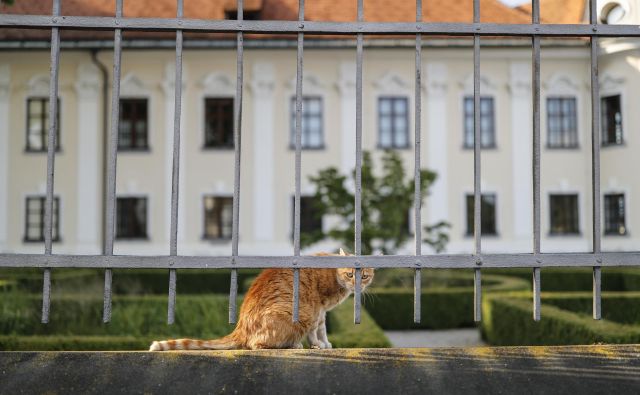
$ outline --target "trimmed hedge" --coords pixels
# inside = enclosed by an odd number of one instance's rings
[[[39,296],[4,292],[0,311],[0,350],[145,350],[152,340],[181,337],[216,338],[229,333],[234,327],[228,324],[228,300],[226,296],[212,294],[195,296],[178,294],[176,302],[176,323],[171,326],[166,325],[166,315],[167,301],[166,296],[115,296],[113,300],[112,321],[108,324],[101,324],[102,299],[92,295],[75,295],[53,296],[50,323],[46,325],[40,324],[41,300]],[[352,323],[352,311],[348,302],[329,313],[330,339],[335,347],[389,347],[389,340],[366,312],[362,311],[362,322],[359,326]]]
[[[541,290],[544,292],[557,292],[592,291],[592,269],[588,268],[541,268]],[[640,269],[626,268],[602,268],[602,291],[640,291]],[[530,284],[532,279],[532,269],[483,269],[483,273],[501,275],[521,278],[525,280]]]
[[[113,274],[113,293],[118,294],[167,294],[169,281],[169,270],[149,269],[114,269]],[[177,287],[179,294],[208,294],[213,293],[228,294],[230,286],[230,270],[223,269],[207,270],[193,270],[186,269],[178,271],[177,282]],[[57,292],[68,293],[77,293],[79,289],[99,291],[103,286],[104,280],[104,271],[89,269],[57,269],[52,272],[52,289]],[[39,293],[42,289],[42,270],[13,269],[0,271],[0,279],[6,279],[16,284],[18,289],[32,293]],[[260,271],[255,269],[240,269],[238,273],[239,292],[244,293],[250,283],[245,280],[255,278]]]
[[[431,271],[423,274],[423,279],[431,278],[431,284],[437,283],[438,276],[443,276],[445,281],[456,282],[467,286],[427,288],[423,286],[421,298],[421,323],[416,325],[413,321],[413,307],[414,297],[412,289],[402,288],[382,289],[377,287],[369,289],[364,295],[365,306],[378,325],[387,330],[426,329],[441,329],[465,327],[471,327],[475,325],[473,318],[473,272]],[[483,292],[501,292],[527,289],[528,285],[525,281],[516,278],[494,275],[483,275]]]
[[[592,293],[542,293],[541,320],[536,323],[532,318],[531,294],[527,292],[488,295],[483,302],[483,320],[481,326],[483,339],[493,345],[548,345],[610,343],[640,343],[640,326],[627,324],[614,321],[610,318],[619,318],[625,307],[640,304],[640,292],[602,293],[604,319],[597,321],[592,319],[590,310],[586,311],[585,306],[591,303]],[[640,321],[640,310],[636,307],[625,312],[631,317],[623,321]],[[575,310],[567,310],[557,306]]]

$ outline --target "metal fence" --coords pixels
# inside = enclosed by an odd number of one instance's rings
[[[243,21],[243,0],[237,0],[237,20],[204,20],[183,18],[183,0],[177,0],[177,18],[127,18],[123,16],[123,0],[116,0],[115,17],[93,17],[61,16],[59,0],[53,0],[52,15],[0,15],[0,28],[51,28],[51,50],[49,108],[50,127],[48,132],[44,254],[0,254],[0,267],[35,267],[44,269],[42,323],[48,322],[51,290],[51,270],[55,268],[104,268],[105,272],[103,321],[110,322],[113,268],[169,269],[168,324],[174,323],[177,269],[231,268],[231,281],[229,305],[229,323],[236,322],[237,270],[247,268],[290,268],[294,271],[293,292],[293,320],[298,321],[300,268],[355,268],[354,321],[360,323],[361,297],[361,271],[362,267],[385,268],[405,268],[414,270],[414,322],[420,322],[421,268],[474,269],[474,319],[481,320],[481,268],[528,267],[533,271],[533,320],[540,320],[540,271],[541,267],[580,266],[593,267],[593,318],[601,319],[601,266],[640,266],[640,252],[601,252],[600,156],[600,105],[598,85],[598,37],[640,37],[639,25],[598,25],[596,18],[596,0],[589,1],[589,25],[540,24],[540,0],[532,0],[532,24],[492,24],[480,22],[480,0],[473,0],[473,23],[426,23],[422,21],[422,0],[416,0],[416,22],[378,23],[364,21],[363,0],[357,0],[357,22],[330,22],[304,21],[304,0],[299,0],[298,21]],[[122,41],[122,30],[151,31],[170,31],[176,33],[175,102],[171,208],[170,254],[166,256],[113,256],[115,224],[116,180]],[[232,249],[230,256],[178,256],[177,250],[178,198],[182,67],[183,31],[237,33],[237,73],[234,140],[235,144]],[[104,254],[93,256],[52,254],[52,228],[56,123],[60,45],[60,29],[114,30],[114,58],[111,117],[108,152],[105,246]],[[243,37],[244,33],[267,34],[297,34],[297,75],[296,82],[294,248],[293,256],[240,256],[238,252],[243,76]],[[304,34],[356,35],[356,143],[354,255],[345,257],[300,256],[301,123],[303,82]],[[365,34],[415,36],[415,254],[402,256],[361,256],[362,83],[363,43]],[[474,254],[444,255],[423,255],[421,249],[420,145],[421,141],[421,60],[422,36],[473,36],[474,91]],[[483,254],[481,241],[480,56],[482,36],[507,36],[532,38],[533,158],[533,247],[531,253],[513,254]],[[540,37],[589,37],[591,60],[593,248],[592,253],[542,253],[540,246]]]

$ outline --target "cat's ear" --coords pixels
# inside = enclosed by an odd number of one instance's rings
[[[340,256],[345,256],[347,255],[342,248],[340,248],[339,253]]]

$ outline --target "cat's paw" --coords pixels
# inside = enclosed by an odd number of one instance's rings
[[[162,351],[162,348],[159,342],[158,341],[154,341],[151,345],[149,349],[149,351]]]
[[[324,345],[323,343],[325,349],[332,349],[332,345],[331,343],[327,341],[328,342],[324,342]]]
[[[313,349],[324,349],[325,347],[325,345],[321,342],[319,342],[315,344],[312,344],[310,348]]]

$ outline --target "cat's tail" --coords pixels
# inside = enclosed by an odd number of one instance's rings
[[[154,341],[150,346],[149,351],[187,350],[225,350],[242,348],[240,344],[236,341],[234,336],[231,334],[219,339],[209,340],[180,339],[161,341]]]

